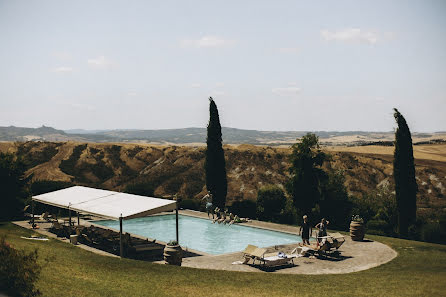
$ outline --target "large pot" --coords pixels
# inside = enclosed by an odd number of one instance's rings
[[[351,221],[350,226],[350,235],[352,240],[355,241],[362,241],[364,237],[365,232],[364,223],[355,221]]]
[[[166,245],[164,249],[164,259],[166,264],[175,265],[181,266],[182,261],[183,251],[180,245]]]

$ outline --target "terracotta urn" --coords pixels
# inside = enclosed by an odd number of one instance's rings
[[[365,231],[364,224],[363,222],[355,221],[351,221],[350,226],[350,235],[352,240],[355,241],[362,241],[364,237]]]
[[[171,265],[176,265],[181,266],[182,261],[183,251],[180,245],[176,244],[177,245],[169,245],[169,244],[165,246],[163,255],[164,257],[165,263]]]

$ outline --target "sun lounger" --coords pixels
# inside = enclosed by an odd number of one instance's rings
[[[257,248],[252,252],[252,256],[254,256],[254,263],[252,264],[255,264],[255,260],[259,260],[260,264],[266,267],[270,267],[283,265],[287,264],[291,261],[294,265],[294,258],[298,257],[296,256],[298,255],[289,255],[282,253],[274,253],[266,254],[267,249],[261,248]]]
[[[299,256],[305,256],[313,250],[312,247],[306,246],[298,246],[290,253]]]
[[[338,233],[331,233],[329,236],[332,238],[333,242],[332,244],[335,249],[338,250],[342,245],[345,241],[345,237],[342,234]]]
[[[319,245],[309,246],[307,247],[309,248],[308,253],[317,253],[320,255],[329,253],[333,253],[335,249],[339,248],[343,243],[340,239],[337,243],[331,236],[324,236],[322,237],[318,237]]]
[[[135,252],[149,251],[156,250],[162,250],[163,248],[163,246],[157,244],[149,243],[150,244],[146,244],[134,245],[133,247]]]
[[[283,257],[276,255],[277,256],[272,256],[264,257],[262,260],[264,264],[264,266],[269,267],[278,266],[287,264],[291,261],[292,264],[294,264],[294,258],[298,257],[295,255],[287,255],[286,253],[284,257]]]
[[[243,252],[244,260],[243,264],[247,264],[248,263],[250,259],[254,259],[256,257],[251,254],[259,247],[252,245],[248,245]]]

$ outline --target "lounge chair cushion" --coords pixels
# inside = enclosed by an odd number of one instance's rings
[[[277,256],[272,256],[263,258],[262,261],[263,261],[265,266],[274,266],[283,265],[287,263],[297,257],[296,255],[285,255],[285,257],[280,257],[276,255]]]
[[[265,258],[264,257],[264,256],[267,250],[263,248],[257,248],[250,254],[252,255],[259,259]]]
[[[259,247],[252,245],[248,245],[243,252],[244,253],[250,255],[252,255],[252,251],[253,252]]]

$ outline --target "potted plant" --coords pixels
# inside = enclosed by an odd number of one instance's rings
[[[350,235],[352,240],[355,241],[362,241],[364,237],[365,231],[364,224],[364,220],[358,215],[354,215],[351,220],[350,227]]]
[[[176,240],[170,240],[166,245],[164,249],[164,259],[166,264],[175,265],[181,266],[182,261],[183,251],[181,247]]]

